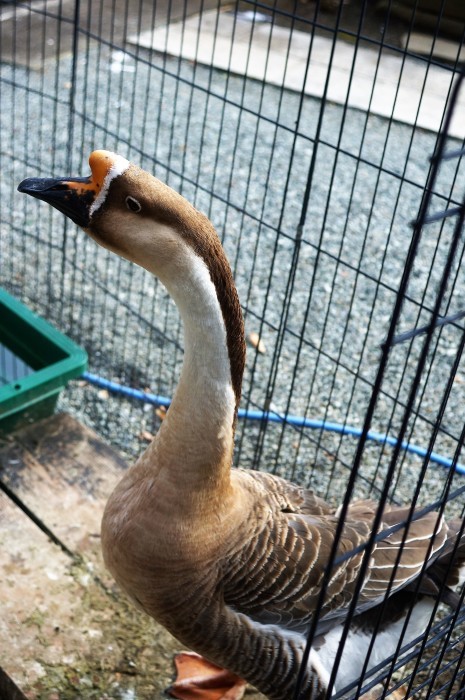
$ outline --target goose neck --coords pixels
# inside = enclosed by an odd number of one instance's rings
[[[170,408],[158,434],[159,452],[163,460],[168,460],[170,476],[188,485],[205,483],[211,490],[213,482],[228,481],[232,457],[237,406],[239,399],[244,357],[244,338],[242,320],[237,295],[228,265],[224,276],[211,271],[202,257],[188,251],[186,263],[176,276],[164,282],[178,309],[183,323],[185,355],[179,383]]]

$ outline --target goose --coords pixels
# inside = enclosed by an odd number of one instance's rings
[[[173,402],[153,441],[121,480],[107,502],[102,521],[101,539],[105,565],[131,599],[191,650],[177,658],[179,675],[170,692],[180,699],[240,699],[248,682],[272,700],[292,699],[310,625],[313,620],[341,511],[309,490],[272,474],[232,467],[235,427],[245,363],[244,323],[230,267],[213,224],[178,193],[122,156],[102,149],[90,154],[90,176],[73,178],[27,178],[17,189],[44,201],[64,213],[100,245],[149,271],[165,286],[177,306],[183,324],[185,355]],[[344,623],[362,571],[363,547],[371,535],[378,503],[360,499],[349,505],[337,551],[338,555],[356,550],[352,557],[341,557],[332,569],[300,687],[301,700],[317,700],[330,696],[360,676],[369,650],[368,669],[395,652],[407,618],[404,641],[414,640],[426,627],[437,596],[453,598],[454,588],[463,583],[465,570],[465,540],[462,523],[423,511],[409,523],[409,507],[384,505],[379,532],[384,534],[372,547],[332,689],[330,679]]]

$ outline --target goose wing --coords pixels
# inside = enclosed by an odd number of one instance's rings
[[[321,589],[338,527],[339,513],[312,493],[271,475],[259,473],[249,473],[246,480],[252,479],[257,490],[256,506],[237,545],[239,550],[229,552],[227,573],[224,580],[225,603],[263,624],[277,624],[292,629],[302,629],[309,623],[318,604]],[[369,560],[357,601],[356,614],[379,603],[384,597],[404,587],[421,574],[425,560],[435,560],[447,540],[448,525],[434,513],[429,513],[409,522],[409,508],[388,506],[384,510],[377,540],[369,554]],[[354,502],[349,506],[320,616],[324,628],[328,622],[343,619],[355,593],[367,544],[370,538],[378,504],[368,500]]]

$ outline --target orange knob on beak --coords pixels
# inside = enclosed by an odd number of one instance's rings
[[[121,174],[130,165],[127,160],[109,151],[103,150],[96,150],[91,153],[89,160],[91,175],[86,177],[70,178],[29,178],[22,181],[18,187],[19,191],[45,201],[73,220],[78,225],[86,229],[89,225],[91,216],[102,203],[111,180]]]

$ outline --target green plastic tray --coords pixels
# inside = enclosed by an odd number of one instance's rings
[[[9,432],[19,426],[49,415],[53,413],[59,393],[66,385],[68,381],[81,375],[87,367],[87,353],[70,339],[34,313],[0,287],[0,433]]]

